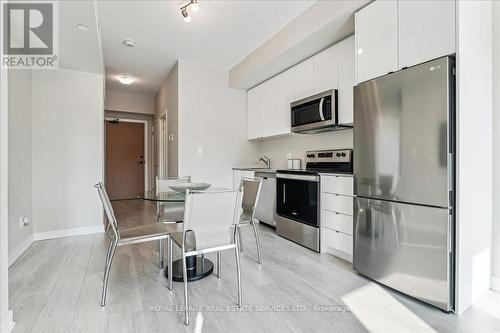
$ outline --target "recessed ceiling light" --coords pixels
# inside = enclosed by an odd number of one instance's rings
[[[191,21],[191,17],[189,15],[187,11],[187,8],[185,7],[181,9],[181,12],[184,18],[184,20],[187,24],[188,23]]]
[[[76,27],[81,31],[89,31],[89,27],[85,25],[81,24],[77,24]]]
[[[136,45],[135,41],[134,41],[130,39],[127,39],[123,41],[123,45],[127,47],[135,47]]]
[[[118,76],[117,79],[119,82],[123,84],[128,85],[132,84],[135,80],[135,79],[129,76],[125,75],[120,75],[122,76]]]

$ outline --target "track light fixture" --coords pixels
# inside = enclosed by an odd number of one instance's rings
[[[190,0],[190,2],[182,7],[180,9],[185,22],[188,23],[191,21],[191,17],[188,12],[188,8],[195,12],[199,10],[199,6],[197,0]]]

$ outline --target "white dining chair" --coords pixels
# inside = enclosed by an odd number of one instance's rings
[[[241,227],[250,226],[253,228],[256,243],[257,255],[257,260],[259,264],[262,264],[261,247],[257,226],[256,217],[255,219],[256,208],[260,195],[262,184],[262,179],[242,178],[240,182],[240,190],[244,189],[242,201],[242,213],[239,221],[237,233],[239,240],[239,248],[242,253],[243,251],[243,242],[241,234]]]
[[[184,215],[184,202],[167,202],[163,203],[157,202],[157,218],[159,222],[168,223],[182,222]],[[156,177],[156,193],[169,192],[175,192],[169,187],[177,184],[191,183],[191,176],[186,176],[184,177],[172,177],[164,178]]]
[[[233,223],[237,226],[241,212],[241,203],[243,192],[234,190],[213,192],[191,192],[187,191],[185,205],[185,212],[182,232],[172,234],[168,241],[168,267],[172,267],[173,262],[172,249],[173,242],[181,249],[182,257],[184,291],[185,311],[185,325],[189,325],[189,308],[187,275],[186,258],[211,252],[216,252],[216,261],[217,277],[221,278],[221,251],[234,249],[236,260],[237,281],[238,289],[237,304],[241,308],[242,300],[240,263],[238,247],[238,239],[233,232],[238,228],[232,229]],[[172,274],[168,274],[169,281],[168,286],[172,290]]]
[[[100,182],[94,185],[104,208],[106,219],[105,234],[109,242],[105,261],[105,265],[101,298],[101,306],[105,306],[107,294],[107,288],[110,271],[115,252],[117,247],[127,245],[153,241],[160,241],[159,261],[163,263],[164,247],[164,239],[169,239],[169,233],[178,232],[182,229],[176,224],[153,223],[132,227],[119,228],[117,219],[103,183]]]

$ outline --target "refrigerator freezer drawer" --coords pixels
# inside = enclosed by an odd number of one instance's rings
[[[327,193],[321,193],[321,208],[331,211],[340,213],[351,216],[353,215],[353,197],[338,195]]]
[[[452,255],[449,240],[451,231],[449,224],[449,213],[448,209],[397,203],[357,197],[354,201],[354,245],[353,266],[356,271],[399,291],[450,312],[452,305],[453,286],[452,269]]]

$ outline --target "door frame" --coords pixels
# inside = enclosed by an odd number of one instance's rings
[[[150,188],[150,175],[151,171],[149,169],[151,164],[150,161],[150,151],[149,153],[150,144],[149,125],[150,121],[146,120],[131,119],[125,118],[105,117],[104,122],[116,120],[120,122],[139,123],[143,124],[144,128],[144,160],[145,164],[144,165],[144,191],[148,191]],[[106,148],[106,128],[104,125],[104,169],[106,170],[107,157]]]

